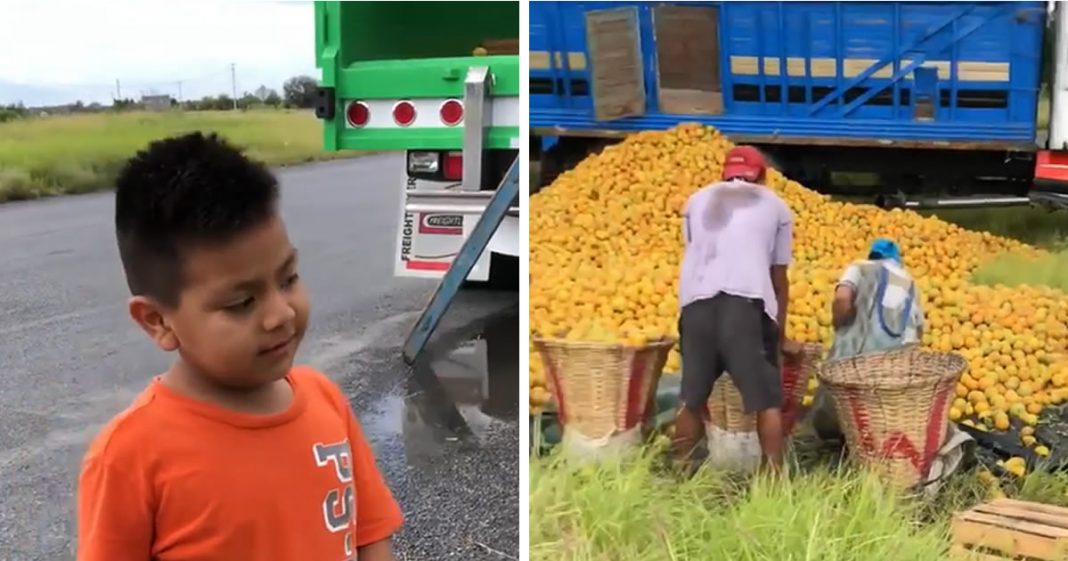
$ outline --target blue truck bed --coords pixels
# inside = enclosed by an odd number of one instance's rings
[[[539,2],[530,3],[530,123],[533,134],[543,136],[614,136],[643,129],[663,129],[692,120],[713,125],[738,141],[764,143],[1034,150],[1046,15],[1044,2]]]

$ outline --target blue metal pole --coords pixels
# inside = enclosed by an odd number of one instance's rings
[[[479,257],[487,246],[518,194],[518,157],[510,166],[508,172],[457,255],[407,338],[402,349],[404,360],[409,364],[414,363],[427,344],[434,331]]]

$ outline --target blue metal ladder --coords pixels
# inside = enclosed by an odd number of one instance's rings
[[[467,277],[511,207],[518,194],[518,175],[519,161],[518,156],[512,163],[501,183],[490,199],[485,209],[471,233],[464,242],[422,313],[420,317],[408,335],[402,349],[403,358],[409,364],[414,363],[425,347]]]

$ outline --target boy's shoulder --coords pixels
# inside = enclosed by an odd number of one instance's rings
[[[344,412],[348,407],[348,402],[339,386],[324,373],[310,366],[304,365],[295,365],[290,372],[290,378],[296,386],[305,386],[315,394],[330,401],[332,405],[340,412]]]
[[[160,438],[160,433],[174,429],[174,415],[179,409],[161,399],[158,380],[153,380],[131,403],[128,407],[109,420],[91,442],[85,455],[86,460],[94,459],[112,462],[128,463],[135,459],[149,460],[150,448],[146,443],[155,442]],[[313,398],[313,403],[328,404],[342,414],[348,406],[348,402],[338,385],[323,373],[309,366],[294,366],[289,373],[294,385],[300,388]]]
[[[294,365],[290,372],[290,378],[295,384],[311,386],[324,391],[334,394],[341,395],[341,391],[337,384],[321,371],[313,367],[306,365]]]
[[[154,427],[158,426],[160,410],[155,405],[157,394],[154,380],[122,411],[109,420],[91,441],[85,456],[86,460],[93,459],[114,460],[125,455],[128,451],[140,449],[146,441],[154,438]]]

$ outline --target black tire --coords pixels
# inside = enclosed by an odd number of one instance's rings
[[[519,290],[519,257],[502,254],[492,253],[490,259],[490,273],[488,281],[466,281],[462,284],[464,289],[489,290]]]

